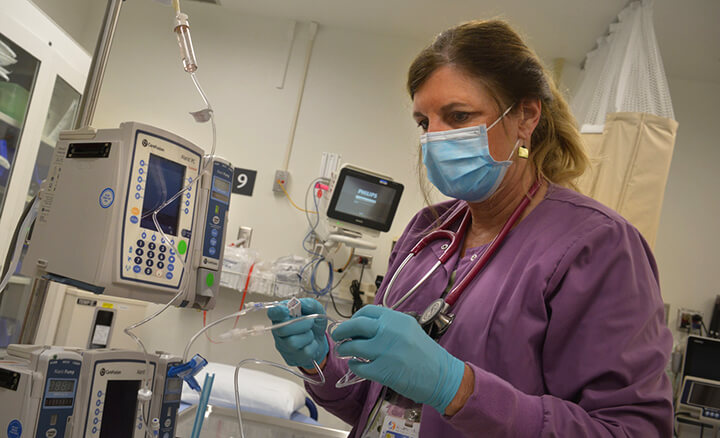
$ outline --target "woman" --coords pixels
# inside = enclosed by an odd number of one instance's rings
[[[424,133],[421,138],[423,158],[430,182],[453,200],[420,211],[411,221],[391,254],[389,270],[377,294],[376,305],[363,308],[326,338],[324,321],[316,320],[290,325],[274,332],[277,347],[288,363],[313,371],[313,359],[322,365],[328,384],[306,388],[320,405],[354,426],[351,436],[644,437],[671,436],[672,411],[670,383],[664,373],[672,342],[664,318],[655,262],[649,248],[636,229],[615,212],[567,188],[588,165],[569,109],[536,56],[507,24],[499,21],[468,22],[444,32],[416,58],[409,70],[408,85],[414,117]],[[390,288],[389,283],[414,246],[424,237],[443,226],[465,237],[457,251],[412,292],[446,249],[449,239],[435,240],[405,264]],[[422,314],[435,299],[456,295],[459,283],[467,284],[447,312],[455,316],[450,325],[435,325],[432,339],[408,312]],[[339,355],[366,359],[349,361],[350,370],[368,381],[338,389],[334,384],[348,368],[331,350]],[[510,231],[478,274],[467,276],[506,224]],[[322,312],[322,306],[312,299],[303,299],[303,314]],[[274,322],[287,320],[287,310],[276,308],[268,313]]]

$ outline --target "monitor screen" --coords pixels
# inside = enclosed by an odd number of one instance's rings
[[[690,335],[687,345],[684,369],[684,376],[691,376],[711,380],[720,381],[720,350],[720,340],[701,338]]]
[[[341,169],[340,174],[336,183],[327,213],[328,218],[336,219],[380,231],[388,231],[394,218],[403,189],[403,185],[380,177],[351,168],[346,167]]]
[[[157,231],[153,219],[152,213],[166,201],[179,192],[183,187],[186,167],[180,164],[150,153],[146,180],[145,191],[143,200],[142,215],[140,224],[142,228]],[[180,196],[157,213],[157,220],[163,232],[170,235],[177,236],[181,205],[183,198]]]
[[[141,382],[140,380],[109,380],[107,385],[103,410],[102,422],[100,430],[99,438],[132,438],[133,436],[135,425],[138,392]]]
[[[720,388],[718,387],[695,382],[692,387],[692,390],[689,399],[689,403],[696,405],[720,409]]]

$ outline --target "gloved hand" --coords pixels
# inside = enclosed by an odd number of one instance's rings
[[[329,347],[325,332],[327,320],[323,318],[316,318],[297,322],[277,329],[272,330],[276,348],[281,354],[288,365],[301,367],[307,369],[314,369],[313,360],[320,364],[325,358],[329,351]],[[301,298],[301,305],[302,315],[319,314],[325,314],[323,306],[317,301],[311,298]],[[283,306],[268,308],[267,315],[273,324],[281,323],[291,319],[287,307]]]
[[[350,320],[342,323],[330,334],[336,342],[346,339],[352,339],[336,346],[336,352],[342,357],[351,356],[369,359],[368,363],[353,360],[349,360],[349,367],[356,375],[378,382],[419,403],[430,405],[442,414],[455,396],[462,380],[465,366],[463,362],[453,356],[426,334],[416,320],[411,316],[383,307],[368,305],[359,310]]]

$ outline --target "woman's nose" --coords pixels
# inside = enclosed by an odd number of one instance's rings
[[[428,120],[428,125],[427,132],[438,132],[442,131],[451,130],[452,128],[446,123],[441,119],[432,119]]]

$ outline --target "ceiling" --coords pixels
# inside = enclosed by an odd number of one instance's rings
[[[627,4],[628,0],[502,0],[360,0],[220,0],[220,7],[234,9],[247,14],[317,21],[321,25],[415,38],[428,41],[438,32],[457,23],[475,18],[504,17],[523,33],[532,47],[547,61],[557,58],[565,58],[568,63],[579,66],[586,52],[594,48],[595,39],[603,34],[622,8]],[[654,0],[655,30],[667,73],[670,78],[720,82],[720,0]]]

